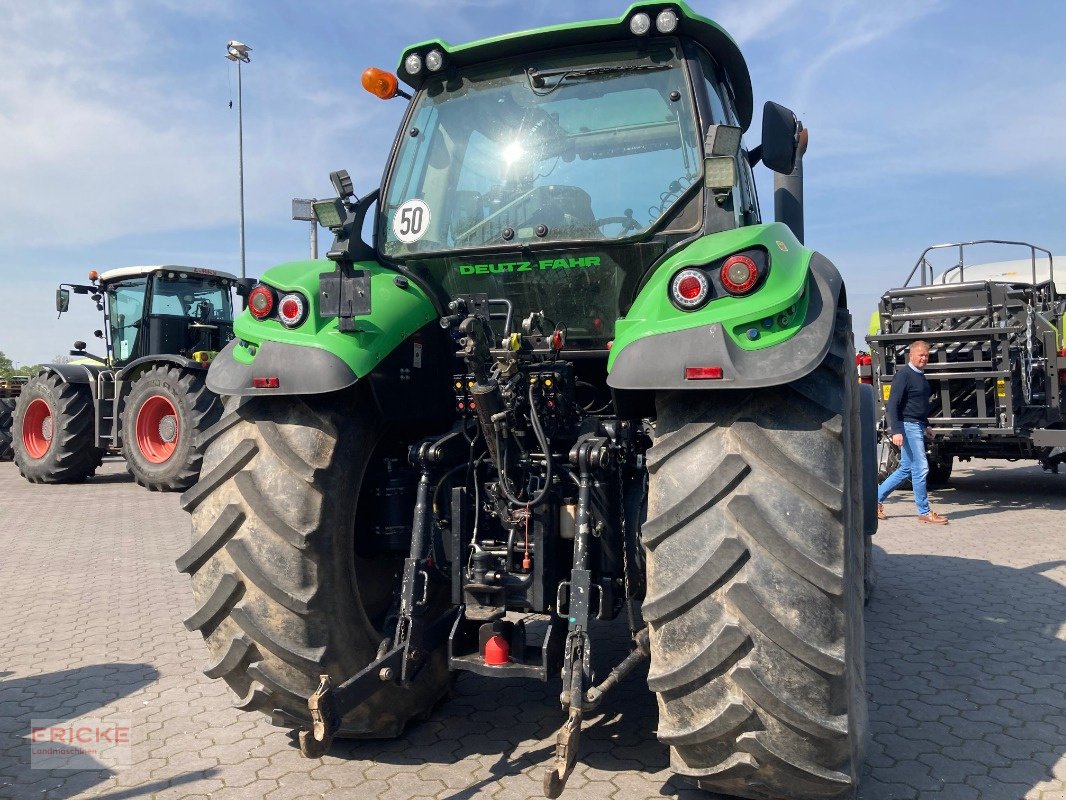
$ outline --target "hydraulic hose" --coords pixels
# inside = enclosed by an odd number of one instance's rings
[[[522,501],[511,493],[503,463],[495,462],[500,477],[500,486],[507,500],[514,505],[532,508],[543,502],[546,498],[551,485],[553,470],[550,446],[541,424],[534,400],[532,384],[529,389],[530,417],[534,434],[545,458],[545,475],[544,484],[538,492],[528,501]],[[502,451],[499,430],[494,426],[496,450],[498,454]]]

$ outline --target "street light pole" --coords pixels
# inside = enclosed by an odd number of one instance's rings
[[[314,199],[308,199],[294,198],[292,201],[292,219],[299,221],[306,221],[310,222],[310,253],[312,259],[318,259],[318,242],[317,229],[318,225],[313,210],[313,204],[317,201]]]
[[[235,40],[230,40],[227,45],[227,59],[237,62],[238,76],[238,130],[239,134],[238,145],[239,179],[240,235],[240,275],[243,280],[246,276],[245,217],[244,206],[243,151],[242,77],[241,72],[241,64],[250,62],[250,52],[252,48]]]

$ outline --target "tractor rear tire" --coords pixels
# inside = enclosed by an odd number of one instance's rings
[[[196,609],[184,624],[203,635],[213,660],[203,671],[211,678],[223,678],[238,696],[235,707],[269,713],[275,725],[309,728],[308,696],[318,687],[320,675],[329,674],[336,687],[374,661],[399,584],[403,558],[387,556],[370,558],[357,554],[356,539],[375,535],[356,512],[367,465],[384,429],[372,400],[360,389],[333,395],[247,398],[238,406],[228,397],[225,416],[204,436],[209,440],[200,481],[181,497],[182,507],[192,514],[193,546],[176,561],[179,570],[191,575]],[[451,683],[444,649],[438,649],[408,689],[389,683],[344,718],[338,736],[353,738],[397,736],[410,719],[426,715],[449,689]]]
[[[657,694],[659,709],[658,739],[671,747],[671,770],[716,793],[749,798],[852,798],[857,791],[867,728],[864,652],[864,534],[858,394],[848,312],[840,310],[831,350],[815,372],[788,385],[763,389],[714,392],[679,391],[658,396],[655,441],[648,454],[650,510],[642,532],[648,560],[648,587],[643,609],[652,638],[649,686]]]
[[[14,459],[23,477],[33,483],[79,483],[93,476],[102,462],[103,451],[95,446],[94,411],[92,396],[88,384],[65,383],[55,372],[42,372],[30,378],[16,401],[11,430]]]
[[[15,404],[15,398],[0,398],[0,461],[11,461],[14,456],[12,444],[12,432],[13,412]]]
[[[204,374],[165,364],[150,368],[136,380],[125,400],[122,415],[122,450],[129,472],[137,483],[153,491],[180,491],[190,488],[197,480],[203,459],[204,445],[199,441],[201,434],[221,417],[221,403],[218,396],[206,388]]]

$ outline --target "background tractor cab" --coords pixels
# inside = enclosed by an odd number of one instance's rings
[[[204,268],[173,266],[136,266],[109,270],[98,277],[95,271],[90,273],[91,285],[62,284],[57,291],[56,307],[60,315],[68,309],[70,292],[90,295],[105,316],[105,327],[95,333],[105,342],[106,356],[102,358],[85,353],[84,343],[77,341],[71,355],[92,358],[112,366],[124,366],[145,357],[167,354],[207,363],[232,337],[232,292],[241,282],[234,275]]]
[[[70,363],[44,365],[21,392],[13,417],[12,442],[15,459],[24,477],[33,482],[78,482],[93,475],[107,450],[120,450],[135,481],[153,490],[185,490],[198,478],[203,448],[199,435],[219,418],[219,398],[206,388],[205,375],[212,358],[233,338],[232,294],[243,291],[242,281],[230,273],[196,267],[167,265],[128,267],[89,273],[90,284],[62,284],[56,292],[56,310],[61,314],[68,310],[71,293],[89,295],[104,316],[104,326],[93,333],[105,343],[103,356],[87,352],[85,341],[75,341]]]

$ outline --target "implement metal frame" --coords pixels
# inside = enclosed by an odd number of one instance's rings
[[[879,303],[880,333],[867,337],[871,352],[879,415],[883,418],[890,384],[897,370],[907,364],[907,347],[919,338],[930,344],[930,358],[925,373],[933,388],[929,426],[941,456],[1020,458],[1035,458],[1047,464],[1054,448],[1066,447],[1060,370],[1066,370],[1066,356],[1060,348],[1066,297],[1055,290],[1052,253],[1028,243],[998,240],[983,240],[934,246],[925,249],[902,287],[885,292]],[[1033,283],[1011,283],[987,280],[965,281],[965,248],[982,244],[1015,245],[1029,249]],[[927,257],[933,250],[957,248],[959,262],[935,278]],[[1036,254],[1047,255],[1050,279],[1037,284]]]

